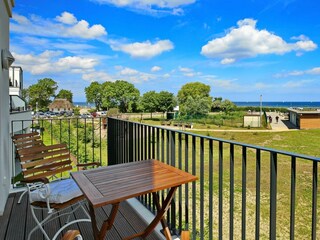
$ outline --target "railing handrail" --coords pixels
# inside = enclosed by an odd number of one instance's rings
[[[144,126],[149,126],[154,127],[159,129],[168,130],[178,133],[184,134],[189,136],[200,137],[205,139],[231,144],[239,146],[243,146],[249,148],[257,149],[262,151],[273,152],[275,153],[293,157],[305,159],[307,160],[320,162],[320,157],[311,156],[297,153],[269,148],[251,144],[243,143],[242,143],[235,141],[225,139],[202,135],[175,129],[171,129],[171,128],[154,125],[151,125],[132,121],[128,120],[120,119],[112,117],[107,117],[112,119],[119,120],[132,123],[137,124]]]

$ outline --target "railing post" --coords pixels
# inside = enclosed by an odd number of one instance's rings
[[[312,193],[312,240],[316,240],[317,236],[316,234],[317,230],[317,186],[318,174],[317,163],[315,160],[313,163],[313,176]]]
[[[277,227],[276,220],[276,215],[277,195],[277,153],[273,152],[270,152],[270,225],[270,230],[269,239],[271,240],[275,240],[276,238],[276,225]]]
[[[204,239],[204,200],[205,202],[204,195],[204,138],[201,138],[200,141],[200,238],[203,239]]]
[[[261,151],[257,149],[256,152],[256,210],[255,229],[255,239],[258,240],[260,237],[260,195],[261,197],[260,188],[261,170]]]
[[[223,238],[223,142],[219,141],[219,180],[219,212],[219,223],[218,230],[219,240],[222,240]]]
[[[196,227],[196,219],[197,221],[196,212],[197,214],[196,207],[196,183],[194,182],[192,182],[192,237],[193,235],[192,239],[196,239],[197,232]],[[192,136],[192,174],[195,175],[196,175],[196,137],[194,136]]]
[[[291,159],[291,188],[290,207],[290,240],[294,240],[295,228],[295,207],[296,189],[296,159],[297,158],[293,157]]]
[[[213,171],[214,173],[213,164],[213,140],[210,139],[209,142],[209,240],[212,240],[213,238]]]
[[[247,148],[243,146],[242,149],[242,239],[245,240],[246,238],[246,180],[247,162]]]
[[[229,217],[230,221],[229,228],[229,235],[230,235],[229,239],[233,239],[234,231],[234,144],[230,144],[230,208]]]

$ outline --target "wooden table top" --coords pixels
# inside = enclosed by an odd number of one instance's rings
[[[100,207],[104,205],[121,202],[127,199],[149,193],[155,192],[173,187],[179,186],[183,184],[197,180],[198,178],[193,175],[163,163],[157,160],[146,160],[142,161],[102,167],[95,169],[70,173],[93,207]]]

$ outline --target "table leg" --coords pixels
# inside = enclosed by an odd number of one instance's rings
[[[161,222],[165,237],[167,238],[165,239],[171,239],[171,235],[170,230],[168,226],[164,216],[161,218]],[[155,191],[153,194],[153,198],[158,212],[161,211],[161,206],[160,206],[158,194]]]
[[[97,226],[95,214],[93,206],[92,207],[89,203],[90,214],[91,218],[92,226],[94,237],[95,240],[101,240],[105,239],[105,238],[107,231],[111,229],[113,225],[120,203],[115,203],[117,204],[113,204],[111,212],[109,218],[103,222],[100,231]]]
[[[156,198],[157,210],[158,208],[157,214],[153,220],[149,225],[143,232],[124,238],[124,240],[130,240],[138,237],[145,238],[153,231],[160,221],[161,221],[162,227],[164,228],[165,236],[167,240],[171,240],[172,239],[171,234],[167,225],[164,218],[165,213],[166,213],[170,206],[170,204],[174,196],[175,190],[176,192],[177,187],[172,187],[169,192],[161,208],[159,203],[158,198]]]

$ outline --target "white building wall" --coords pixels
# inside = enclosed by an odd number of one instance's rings
[[[9,84],[10,82],[9,90],[9,94],[12,95],[22,96],[23,80],[23,72],[21,67],[17,66],[11,66],[9,69]]]
[[[0,91],[0,214],[2,216],[9,192],[10,186],[10,159],[10,151],[9,147],[10,143],[9,126],[9,75],[8,70],[4,70],[2,67],[2,53],[0,53]],[[14,0],[1,0],[0,3],[0,52],[3,49],[9,49],[9,17],[11,17],[11,11]]]
[[[254,115],[250,116],[252,115],[246,115],[248,116],[244,116],[244,127],[260,127],[260,116]]]

